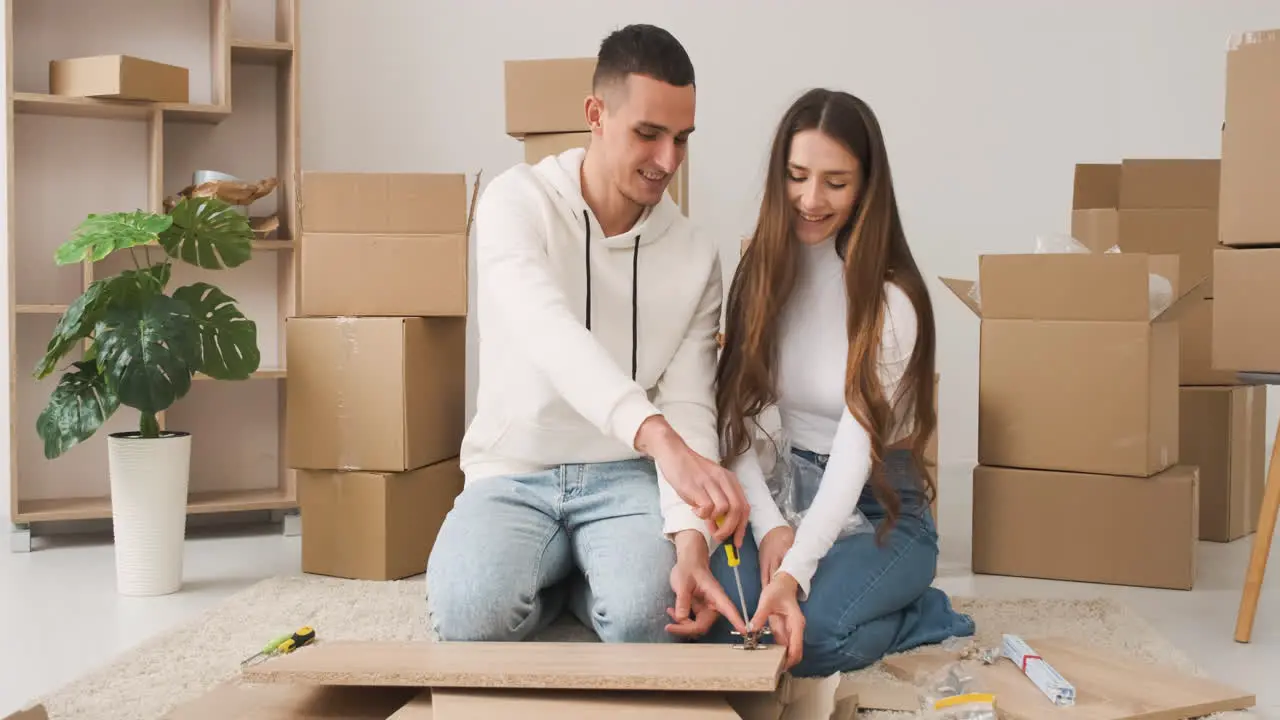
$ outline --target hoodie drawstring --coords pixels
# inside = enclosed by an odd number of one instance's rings
[[[631,376],[634,381],[637,377],[638,365],[638,251],[640,239],[640,235],[636,235],[633,247],[632,307],[632,329]],[[586,296],[585,305],[586,329],[591,330],[591,270],[590,255],[591,233],[588,211],[584,209],[583,213],[585,228],[585,247],[584,251],[585,263]]]

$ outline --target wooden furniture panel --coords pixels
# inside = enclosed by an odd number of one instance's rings
[[[740,720],[739,716],[722,696],[712,693],[684,693],[617,691],[520,691],[465,689],[438,689],[432,691],[431,706],[433,720],[488,720],[492,718],[522,718],[526,720],[597,720],[601,718],[624,720]]]
[[[721,644],[624,644],[529,642],[376,642],[342,641],[319,644],[245,669],[241,675],[248,682],[344,685],[529,689],[714,691],[771,691],[777,688],[784,656],[780,648],[771,645],[748,651]]]

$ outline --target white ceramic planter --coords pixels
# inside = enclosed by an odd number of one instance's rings
[[[119,593],[128,596],[150,596],[174,593],[180,589],[182,582],[191,445],[189,433],[165,432],[158,438],[144,439],[136,432],[111,434],[108,438],[109,464],[117,587]]]

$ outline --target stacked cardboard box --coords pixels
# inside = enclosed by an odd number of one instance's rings
[[[392,580],[423,572],[438,529],[463,485],[457,459],[464,427],[467,294],[467,202],[465,177],[459,174],[309,173],[303,175],[298,310],[286,323],[286,349],[290,374],[287,389],[287,449],[289,466],[298,470],[298,493],[304,525],[302,557],[303,572],[359,579]]]
[[[1178,257],[1169,255],[1084,253],[981,256],[977,292],[970,281],[944,278],[944,283],[981,318],[980,339],[978,458],[973,490],[973,571],[981,573],[1184,589],[1193,586],[1198,525],[1198,469],[1179,464],[1179,338],[1177,317],[1196,288],[1181,288]],[[1166,279],[1173,292],[1153,314],[1150,289],[1152,275]]]
[[[1212,361],[1215,368],[1252,372],[1280,372],[1280,268],[1280,203],[1276,200],[1280,182],[1280,137],[1276,132],[1280,109],[1280,30],[1249,33],[1236,38],[1226,57],[1225,121],[1222,133],[1222,158],[1219,237],[1222,247],[1215,251]]]
[[[562,58],[506,61],[505,66],[505,105],[507,134],[523,141],[525,162],[533,164],[548,156],[573,148],[586,147],[592,135],[586,123],[585,101],[591,95],[596,62],[595,58]],[[681,164],[667,191],[687,216],[688,212],[688,159]]]
[[[1244,385],[1235,372],[1215,369],[1211,360],[1214,296],[1213,271],[1219,231],[1220,162],[1216,159],[1162,158],[1158,159],[1126,159],[1114,164],[1083,164],[1076,166],[1072,218],[1072,235],[1099,253],[1116,246],[1122,253],[1165,253],[1179,255],[1181,285],[1200,284],[1179,316],[1180,352],[1180,463],[1200,468],[1200,539],[1227,543],[1253,532],[1261,500],[1265,469],[1265,387]]]

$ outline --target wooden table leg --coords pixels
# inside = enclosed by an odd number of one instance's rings
[[[1244,584],[1235,633],[1235,641],[1242,643],[1250,642],[1256,612],[1280,507],[1280,461],[1280,426],[1278,426],[1268,469],[1265,492],[1255,534],[1252,541],[1252,550]]]

